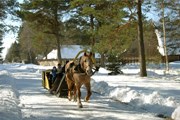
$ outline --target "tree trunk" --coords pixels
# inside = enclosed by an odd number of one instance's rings
[[[60,36],[59,32],[60,32],[59,26],[60,26],[58,19],[58,7],[57,3],[54,7],[54,22],[55,20],[54,27],[54,31],[53,31],[55,34],[56,39],[57,43],[57,55],[58,63],[59,63],[63,62],[61,60],[61,49],[60,44],[61,44],[60,40]]]
[[[32,61],[31,50],[28,51],[29,61],[30,63],[34,63]]]
[[[100,58],[101,67],[105,67],[105,55],[103,54],[101,54],[101,60]]]
[[[95,44],[94,31],[94,20],[92,19],[94,19],[93,15],[90,15],[90,22],[92,33],[92,48]]]
[[[162,11],[163,9],[162,15],[163,19],[162,17],[163,23],[163,34],[164,46],[163,44],[164,50],[165,60],[166,64],[165,62],[166,66],[166,70],[169,71],[169,68],[168,57],[166,43],[166,38],[165,25],[164,11],[164,0],[163,0],[162,5]]]
[[[61,52],[60,39],[58,34],[56,34],[57,46],[57,55],[58,63],[61,63],[62,62],[61,57]]]
[[[143,77],[147,76],[146,67],[145,52],[144,46],[143,33],[143,25],[142,20],[141,5],[141,0],[138,0],[137,6],[138,14],[138,34],[139,48],[139,52],[140,66],[140,76]]]

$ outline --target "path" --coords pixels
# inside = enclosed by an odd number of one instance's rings
[[[144,120],[142,119],[150,120],[154,118],[153,116],[151,119],[150,115],[143,110],[135,110],[138,109],[132,106],[114,101],[111,100],[104,96],[94,93],[93,94],[89,103],[82,102],[84,108],[81,109],[77,108],[77,106],[75,102],[69,101],[65,98],[59,98],[53,95],[50,95],[47,90],[44,89],[41,85],[41,74],[38,72],[33,70],[29,71],[30,70],[26,71],[19,69],[14,68],[14,70],[11,70],[13,75],[16,80],[16,86],[19,93],[20,107],[21,107],[22,117],[25,120],[79,120],[85,120],[83,119],[90,120],[135,120],[135,118],[137,118],[136,120]],[[84,96],[84,92],[83,91],[82,97]],[[141,112],[136,112],[139,111]]]

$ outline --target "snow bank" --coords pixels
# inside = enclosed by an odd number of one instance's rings
[[[178,100],[177,102],[173,96],[165,96],[161,95],[158,91],[153,91],[152,93],[146,94],[141,92],[137,90],[134,90],[129,87],[115,87],[109,86],[106,82],[100,81],[102,82],[95,82],[93,79],[91,84],[92,86],[92,91],[109,96],[112,99],[116,101],[119,101],[123,103],[126,103],[137,108],[153,113],[157,115],[162,114],[165,116],[171,116],[171,114],[173,111],[175,107],[179,105]],[[177,115],[178,114],[177,111],[173,114]]]
[[[172,116],[172,119],[176,120],[180,120],[180,106],[179,106],[174,110],[174,113],[173,111],[171,118]]]
[[[161,114],[170,116],[172,112],[174,107],[177,105],[177,101],[172,97],[167,97],[167,98],[162,96],[159,92],[155,91],[151,93],[147,94],[142,93],[137,91],[138,90],[132,90],[132,89],[128,87],[126,88],[116,88],[110,92],[109,96],[114,100],[116,100],[120,101],[124,103],[128,103],[129,104],[140,108],[149,111],[147,112],[152,112],[157,114]],[[164,108],[166,109],[161,109]]]
[[[0,71],[0,106],[1,104],[0,109],[0,119],[3,120],[9,120],[13,118],[13,119],[17,120],[21,120],[22,116],[21,118],[21,111],[19,107],[18,106],[19,102],[18,98],[18,94],[15,88],[14,87],[14,78],[12,77],[11,76],[7,71],[3,70],[4,71]]]
[[[109,90],[110,88],[107,83],[103,81],[99,82],[95,82],[95,80],[91,79],[91,87],[92,91],[96,92],[100,94],[104,94],[109,93]]]

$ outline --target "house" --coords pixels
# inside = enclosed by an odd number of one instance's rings
[[[78,45],[62,45],[61,48],[61,57],[62,61],[69,60],[73,60],[79,52],[86,49],[88,50],[88,48],[84,46]],[[47,59],[44,58],[40,60],[38,60],[38,63],[41,65],[48,65],[53,66],[51,65],[56,65],[58,64],[57,57],[57,49],[54,49],[47,55]],[[96,53],[95,52],[95,57],[98,61],[101,57],[100,54]],[[82,53],[78,56],[82,56],[84,54]]]
[[[167,51],[168,59],[169,62],[174,61],[180,61],[180,40],[171,40],[171,39],[167,37],[166,40],[166,47]],[[158,46],[157,48],[162,57],[163,62],[165,59],[165,57],[166,53],[165,55],[164,45],[164,41],[162,33],[157,29],[155,29],[155,31],[157,38],[158,42]]]
[[[146,57],[146,61],[155,61],[165,62],[165,58],[164,43],[163,33],[159,30],[160,26],[158,27],[154,26],[155,28],[155,32],[152,36],[150,43],[149,43],[146,41],[144,41],[145,47]],[[179,39],[180,28],[176,25],[171,25],[167,24],[166,27],[166,29],[169,31],[166,31],[166,44],[168,59],[169,62],[176,61],[180,61],[180,37]],[[120,61],[126,63],[134,63],[139,62],[139,52],[138,47],[136,43],[139,41],[135,40],[130,47],[130,48],[123,53],[121,55]]]

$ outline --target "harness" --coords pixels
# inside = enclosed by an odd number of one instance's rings
[[[79,63],[77,64],[75,64],[79,55],[84,52],[87,52],[87,50],[83,50],[79,52],[73,60],[73,61],[70,65],[70,66],[69,70],[64,73],[67,74],[67,72],[71,72],[72,74],[71,78],[72,77],[73,79],[73,74],[76,73],[80,73],[86,75],[86,71],[85,73],[84,69],[82,69],[80,62],[81,58],[80,56]],[[93,71],[91,76],[95,74],[95,72],[97,72],[99,69],[100,68],[96,66],[96,62],[94,57],[92,56],[91,55],[91,59],[95,67],[96,68],[92,68],[94,71]]]
[[[76,65],[74,69],[76,73],[84,73],[86,72],[82,69],[80,64]]]

